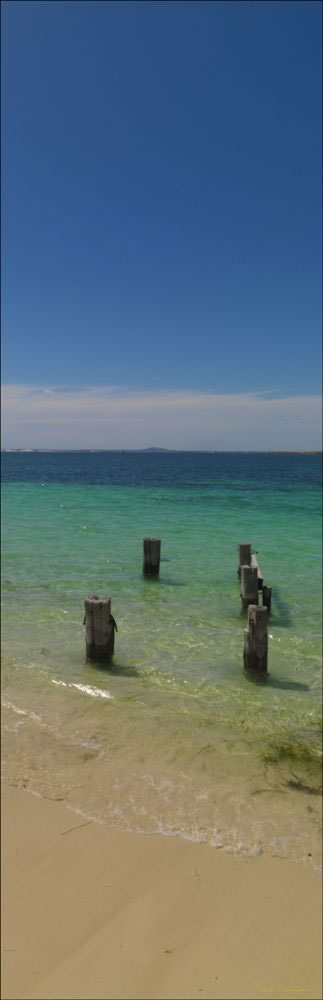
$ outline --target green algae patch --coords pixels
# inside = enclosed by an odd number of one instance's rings
[[[313,743],[297,738],[289,738],[285,740],[269,743],[262,756],[265,764],[271,765],[284,772],[284,784],[292,789],[312,794],[322,794],[322,746],[313,741]]]

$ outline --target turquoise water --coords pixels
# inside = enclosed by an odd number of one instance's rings
[[[132,829],[189,837],[231,851],[253,854],[263,851],[317,864],[320,844],[321,653],[321,527],[319,461],[318,456],[189,456],[30,455],[7,455],[3,478],[3,556],[2,560],[4,780],[51,798],[61,798],[84,815]],[[269,675],[265,683],[255,683],[244,674],[242,661],[244,616],[241,612],[237,569],[237,543],[248,539],[257,552],[265,582],[274,588],[269,631]],[[110,597],[118,628],[113,666],[104,668],[85,663],[84,598],[92,593]],[[156,582],[142,579],[142,540],[147,534],[162,538],[160,577]]]

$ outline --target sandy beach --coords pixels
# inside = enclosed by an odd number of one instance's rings
[[[132,834],[87,820],[58,801],[46,801],[15,787],[4,788],[2,800],[2,907],[2,1000],[37,998],[56,1000],[109,1000],[115,998],[146,1000],[205,998],[217,1000],[257,1000],[262,997],[292,997],[296,1000],[318,1000],[321,996],[321,879],[312,868],[265,856],[246,858],[232,856],[216,849],[173,838]]]

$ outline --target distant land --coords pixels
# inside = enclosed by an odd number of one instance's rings
[[[236,450],[232,449],[228,450],[222,449],[213,450],[209,449],[205,450],[201,449],[196,450],[186,449],[171,449],[159,447],[150,447],[141,449],[125,449],[117,448],[113,449],[75,448],[64,449],[60,448],[2,448],[1,453],[9,453],[24,454],[29,453],[33,454],[37,453],[41,454],[78,453],[90,454],[103,453],[162,453],[179,454],[183,453],[192,454],[260,454],[285,455],[322,455],[322,450],[307,450],[301,451],[277,450],[248,450],[240,449]]]

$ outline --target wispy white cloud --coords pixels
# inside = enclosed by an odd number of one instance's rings
[[[319,449],[321,445],[321,398],[317,395],[280,396],[273,397],[264,392],[235,394],[218,394],[210,392],[178,391],[133,391],[121,386],[90,387],[76,388],[51,386],[6,385],[2,389],[3,427],[2,447],[59,448],[142,448],[154,445],[179,449],[291,449]]]

